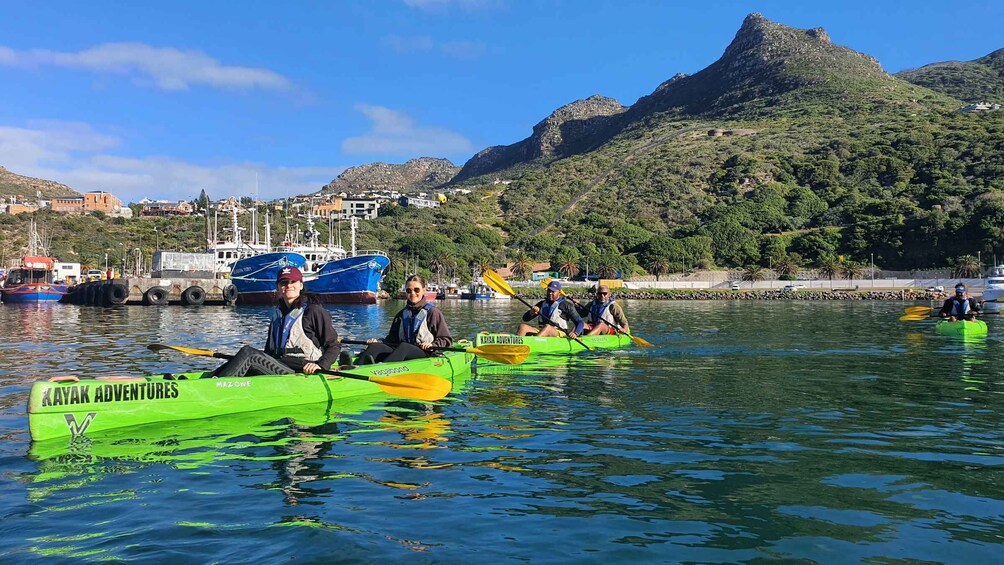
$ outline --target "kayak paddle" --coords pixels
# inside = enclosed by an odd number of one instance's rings
[[[466,352],[497,363],[515,365],[523,362],[530,356],[530,347],[526,345],[487,344],[477,347],[468,348],[460,347],[432,347],[431,349],[439,351],[451,351]],[[339,343],[359,345],[368,345],[368,341],[342,339]]]
[[[486,284],[495,290],[518,300],[531,309],[534,307],[522,298],[517,295],[510,285],[495,271],[491,269],[486,269],[483,274],[483,278]],[[578,338],[572,338],[565,336],[568,339],[572,339],[581,344],[587,351],[592,349]],[[549,320],[544,320],[545,324],[553,325],[557,328],[556,324]]]
[[[626,335],[637,345],[643,347],[653,347],[653,344],[642,338],[633,335],[625,331],[615,323],[607,323],[617,332]],[[562,289],[561,296],[566,297],[578,306],[582,306],[576,299],[569,296]],[[543,279],[540,284],[541,288],[546,288],[553,279]]]
[[[433,401],[441,399],[447,395],[452,389],[452,382],[435,375],[423,373],[406,373],[388,377],[358,375],[342,371],[319,370],[322,374],[352,379],[370,381],[377,385],[383,391],[391,395],[425,401]],[[172,350],[192,355],[213,357],[223,359],[232,359],[233,355],[208,350],[161,344],[149,344],[147,348],[153,351]]]
[[[912,307],[908,307],[904,309],[904,315],[899,318],[900,321],[920,321],[929,318],[932,312],[932,307],[928,306],[914,306]]]

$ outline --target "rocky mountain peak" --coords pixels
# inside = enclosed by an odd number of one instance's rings
[[[578,100],[561,107],[533,127],[533,134],[530,139],[536,153],[535,157],[552,157],[557,154],[564,143],[576,140],[589,131],[588,119],[604,116],[610,116],[624,111],[625,107],[615,100],[611,98],[598,95],[593,95],[583,100]]]
[[[349,168],[321,189],[321,193],[344,193],[353,194],[376,190],[395,190],[401,192],[430,190],[450,181],[461,169],[447,159],[424,157],[410,160],[403,164],[373,163]]]

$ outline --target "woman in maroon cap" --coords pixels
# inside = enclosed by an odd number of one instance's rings
[[[370,345],[359,356],[359,362],[363,364],[399,361],[422,358],[432,355],[436,349],[450,347],[453,342],[451,334],[444,317],[439,309],[425,299],[426,281],[420,275],[413,275],[406,280],[405,287],[407,304],[394,318],[387,336],[381,340],[373,339],[366,340]]]
[[[337,334],[333,327],[330,314],[315,297],[303,290],[302,272],[296,267],[289,266],[282,268],[277,278],[277,299],[272,315],[265,350],[262,351],[246,345],[230,360],[214,371],[214,376],[233,376],[304,373],[311,374],[321,370],[329,370],[338,357],[340,346]]]

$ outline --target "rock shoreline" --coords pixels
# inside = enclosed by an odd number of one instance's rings
[[[914,290],[857,291],[849,290],[802,290],[791,292],[779,290],[742,290],[738,291],[706,290],[629,290],[623,289],[614,289],[615,298],[620,299],[685,300],[800,300],[812,301],[833,300],[868,300],[901,301],[917,300],[922,301],[940,301],[946,299],[944,294]],[[577,300],[592,299],[592,294],[573,295]]]

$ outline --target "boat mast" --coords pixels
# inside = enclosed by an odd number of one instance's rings
[[[355,215],[350,218],[351,234],[351,256],[356,256],[356,231],[358,219]]]

